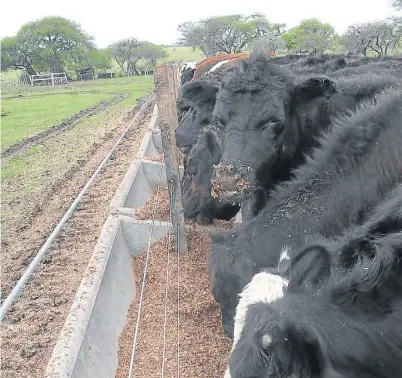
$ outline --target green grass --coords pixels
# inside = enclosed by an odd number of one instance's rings
[[[45,130],[57,124],[79,112],[88,108],[99,102],[110,98],[118,94],[127,94],[128,98],[123,103],[135,102],[135,98],[150,91],[153,86],[153,79],[144,77],[107,79],[82,82],[76,82],[65,85],[57,86],[54,89],[50,87],[34,87],[22,92],[5,95],[2,99],[2,112],[6,114],[1,120],[2,133],[1,138],[1,149],[7,148],[20,141]]]
[[[9,70],[2,72],[1,73],[1,79],[6,81],[11,80],[17,80],[19,77],[22,71],[20,70],[9,69]]]
[[[2,102],[2,108],[6,116],[2,118],[2,124],[1,147],[3,149],[11,146],[25,139],[41,132],[51,127],[72,116],[76,113],[110,97],[108,94],[80,94],[76,95],[62,94],[56,94],[53,96],[49,96],[45,99],[42,97],[33,97],[4,99]]]

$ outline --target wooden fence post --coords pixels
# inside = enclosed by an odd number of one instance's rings
[[[170,65],[164,65],[157,68],[154,77],[156,91],[159,125],[161,132],[169,194],[173,229],[176,248],[177,252],[187,252],[188,250],[181,190],[178,158],[175,134],[175,130],[178,125],[176,102],[177,90],[177,84],[175,80],[174,70],[178,67]]]

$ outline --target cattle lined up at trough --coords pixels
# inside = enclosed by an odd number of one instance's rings
[[[181,182],[185,215],[201,223],[212,223],[214,218],[228,220],[241,210],[243,223],[239,229],[213,235],[208,263],[211,292],[221,310],[222,326],[234,340],[225,378],[270,377],[314,377],[318,378],[347,377],[394,377],[402,368],[402,205],[402,57],[371,58],[348,55],[292,56],[273,58],[259,52],[243,57],[218,57],[215,65],[201,63],[193,70],[193,78],[183,84],[179,101],[180,124],[176,132],[177,144],[184,154],[184,174]],[[194,74],[201,65],[201,75]]]
[[[188,110],[176,132],[176,139],[179,147],[184,148],[186,156],[202,130],[221,123],[226,130],[225,137],[219,141],[223,154],[212,178],[214,192],[230,203],[241,203],[243,221],[247,221],[257,215],[266,202],[269,192],[276,183],[289,179],[291,170],[303,163],[305,155],[316,143],[316,137],[329,126],[334,118],[345,109],[355,109],[359,103],[374,96],[382,90],[402,77],[395,77],[395,71],[402,66],[402,61],[393,60],[400,64],[382,72],[355,74],[351,76],[341,76],[336,78],[308,73],[304,75],[296,74],[285,65],[276,64],[276,59],[257,58],[245,61],[241,64],[221,66],[218,71],[223,72],[222,81],[198,79],[191,81],[182,87],[181,103],[186,105]],[[332,56],[325,58],[300,58],[299,67],[311,68],[315,61],[324,64],[346,58]],[[267,119],[269,110],[264,103],[269,103],[278,114],[271,120]],[[372,62],[362,59],[364,66]],[[206,181],[203,176],[196,181]],[[200,172],[195,172],[195,176],[200,176]],[[353,63],[357,60],[348,59]]]

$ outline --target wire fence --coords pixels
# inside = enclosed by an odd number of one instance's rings
[[[158,183],[153,203],[152,225],[148,241],[148,247],[146,253],[146,258],[143,275],[140,298],[138,306],[136,323],[134,332],[128,378],[132,378],[134,371],[136,351],[140,329],[140,321],[146,286],[149,262],[151,255],[152,240],[154,231],[156,210],[159,205],[160,184],[163,170],[163,165],[161,165]],[[176,264],[177,268],[177,377],[180,377],[180,253],[183,251],[179,243],[186,238],[186,234],[180,236],[181,228],[179,222],[173,218],[174,208],[179,202],[172,200],[175,194],[173,185],[169,185],[170,204],[170,217],[175,238],[175,251],[177,256],[177,260]],[[161,377],[164,378],[166,373],[166,340],[168,300],[170,287],[169,276],[170,260],[171,262],[170,251],[171,229],[169,228],[167,239],[166,254],[165,293],[164,298],[163,331],[162,336],[163,340],[162,355]],[[167,178],[169,183],[169,164],[171,169],[176,169],[179,176],[179,158],[177,154],[170,155],[177,148],[169,133],[165,131],[162,135],[163,161],[165,166]],[[171,86],[176,84],[174,80],[167,83],[162,77],[162,81],[156,83],[156,89],[164,84],[169,84],[164,89],[170,91],[169,95],[175,100],[179,90]],[[177,114],[174,108],[170,109],[174,114]],[[164,116],[170,116],[169,112],[161,115]],[[170,159],[169,163],[166,162],[166,156]],[[161,110],[158,105],[158,112]],[[158,104],[158,94],[156,90]],[[164,97],[159,100],[165,100]],[[159,126],[163,124],[160,121]],[[177,80],[178,76],[173,79]]]
[[[167,243],[165,283],[163,337],[162,363],[161,370],[162,378],[166,373],[166,336],[169,292],[173,284],[169,279],[169,269],[171,260],[170,249],[170,243],[172,230],[174,235],[177,270],[177,374],[179,378],[180,366],[180,253],[187,250],[186,231],[184,225],[184,217],[180,220],[180,213],[182,209],[179,166],[179,158],[175,141],[174,130],[177,125],[176,99],[179,91],[177,82],[179,75],[172,70],[179,70],[176,65],[164,71],[166,75],[159,81],[155,80],[155,88],[106,156],[91,177],[47,239],[15,286],[2,304],[0,311],[0,319],[3,320],[10,308],[18,300],[19,295],[56,238],[76,209],[82,198],[112,155],[131,127],[150,101],[156,96],[159,110],[159,104],[168,99],[167,105],[159,116],[163,150],[163,163],[160,169],[159,178],[153,205],[152,223],[149,236],[144,269],[136,323],[134,331],[131,356],[128,377],[132,378],[134,370],[136,352],[140,331],[140,324],[142,308],[145,295],[149,263],[154,232],[156,211],[159,206],[160,185],[163,169],[165,169],[168,182],[170,205],[170,217],[172,225],[168,232]],[[163,93],[159,91],[161,87],[165,88]],[[163,95],[158,99],[158,93]]]

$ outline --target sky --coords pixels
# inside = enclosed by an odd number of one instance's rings
[[[159,44],[175,44],[179,37],[177,26],[181,23],[188,21],[195,21],[208,17],[229,14],[240,14],[249,15],[257,12],[265,14],[270,22],[277,22],[286,23],[289,28],[298,25],[301,20],[314,17],[333,25],[338,33],[343,33],[350,24],[384,19],[389,16],[401,14],[390,7],[391,0],[286,0],[217,0],[186,1],[172,0],[155,0],[151,1],[121,0],[114,2],[95,1],[75,0],[62,1],[44,0],[20,0],[18,1],[8,1],[3,5],[0,20],[0,37],[15,35],[20,27],[25,23],[47,16],[61,16],[75,21],[81,24],[83,30],[94,37],[96,45],[100,48],[106,47],[110,44],[124,38],[133,37]]]

